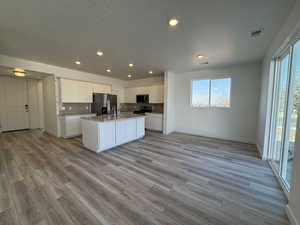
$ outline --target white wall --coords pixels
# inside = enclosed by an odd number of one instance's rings
[[[174,124],[176,131],[193,134],[224,139],[240,141],[252,143],[256,143],[257,119],[258,106],[259,102],[261,73],[261,63],[252,63],[250,64],[237,65],[228,67],[204,70],[186,73],[174,74],[175,81],[168,82],[168,93],[175,91],[175,97],[168,100],[171,107],[174,101],[174,108],[168,114],[175,113]],[[231,96],[231,108],[192,108],[190,105],[191,80],[196,79],[223,77],[222,76],[230,75],[232,79]]]
[[[45,127],[45,131],[50,134],[55,136],[59,136],[58,130],[59,126],[58,125],[57,111],[56,96],[55,91],[56,93],[55,86],[55,80],[54,76],[50,76],[44,79],[43,80],[43,91],[44,111]]]
[[[43,94],[44,96],[43,89],[43,80],[38,80],[38,103],[40,115],[40,128],[43,129],[45,128],[44,111],[44,98]]]
[[[176,102],[175,95],[176,89],[174,88],[175,86],[175,74],[171,72],[165,72],[164,79],[164,123],[163,130],[164,134],[168,134],[176,130],[175,125],[176,125],[175,120],[175,108]]]
[[[264,58],[263,67],[262,78],[262,82],[260,104],[258,126],[258,135],[257,140],[259,145],[261,149],[265,149],[267,141],[265,138],[266,133],[268,133],[268,118],[267,116],[270,110],[270,98],[268,97],[271,90],[270,86],[272,78],[270,75],[270,67],[270,63],[273,57],[275,57],[293,37],[299,31],[300,25],[300,1],[297,0],[291,11],[289,16],[278,33],[275,37],[271,44]],[[300,224],[300,159],[300,126],[298,120],[297,131],[297,135],[295,149],[294,167],[293,176],[293,181],[289,198],[289,203],[287,209],[289,217],[293,225]]]

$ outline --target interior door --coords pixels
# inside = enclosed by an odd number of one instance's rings
[[[3,83],[2,87],[3,89],[3,100],[2,106],[3,104],[2,127],[3,131],[9,131],[16,130],[29,129],[29,113],[28,102],[27,85],[27,81],[24,79],[6,77],[1,80]]]

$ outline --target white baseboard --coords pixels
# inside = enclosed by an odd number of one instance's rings
[[[300,225],[295,216],[292,210],[289,206],[288,204],[286,207],[286,211],[288,218],[292,225]]]
[[[285,194],[287,200],[289,200],[289,192],[286,186],[283,181],[283,180],[278,174],[276,171],[276,169],[273,163],[271,162],[273,161],[267,161],[271,168],[273,172],[273,174],[274,174],[282,189],[284,194]]]

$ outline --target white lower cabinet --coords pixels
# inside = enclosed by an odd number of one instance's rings
[[[140,138],[144,136],[145,136],[145,120],[144,118],[141,118],[137,119],[137,137]]]
[[[87,117],[96,115],[94,114],[87,114],[85,115],[70,115],[62,116],[60,117],[61,131],[62,135],[64,138],[68,138],[78,136],[80,136],[82,133],[81,123],[80,118],[83,117]]]
[[[135,118],[122,119],[102,122],[100,122],[95,120],[81,119],[83,138],[83,144],[86,148],[96,152],[101,152],[122,144],[141,138],[145,135],[145,117],[139,117]]]
[[[149,130],[159,131],[163,131],[163,114],[155,113],[146,113],[145,124],[145,128]]]
[[[111,122],[107,122],[100,124],[102,125],[98,127],[99,133],[99,137],[100,149],[107,149],[112,147],[115,146],[116,140],[116,126],[114,121],[109,121]]]
[[[131,141],[129,140],[134,140],[137,136],[137,119],[128,119],[124,120],[117,120],[116,123],[116,144],[121,144]]]

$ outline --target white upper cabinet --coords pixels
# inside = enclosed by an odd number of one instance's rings
[[[93,98],[92,96],[93,92],[93,88],[91,83],[83,82],[78,82],[77,85],[78,90],[77,93],[78,94],[77,97],[78,102],[83,103],[91,103],[93,102]]]
[[[162,85],[152,85],[154,86],[138,87],[126,88],[125,91],[125,103],[136,103],[136,95],[144,95],[148,94],[149,96],[149,103],[163,103],[164,101],[164,86]]]
[[[111,91],[111,87],[110,85],[98,84],[92,84],[93,86],[93,93],[102,93],[111,94],[112,90]]]
[[[111,93],[111,86],[109,85],[97,84],[87,82],[79,81],[64,79],[60,79],[61,101],[61,102],[66,103],[92,103],[93,101],[93,96],[92,98],[93,93]]]
[[[78,90],[77,89],[77,85],[76,81],[71,80],[61,79],[60,81],[61,99],[62,102],[69,102],[67,103],[77,102],[77,98],[78,94],[77,95]]]
[[[149,91],[150,95],[149,93],[149,99],[150,103],[163,103],[164,101],[164,86],[162,85],[157,85],[155,86],[151,86]]]

